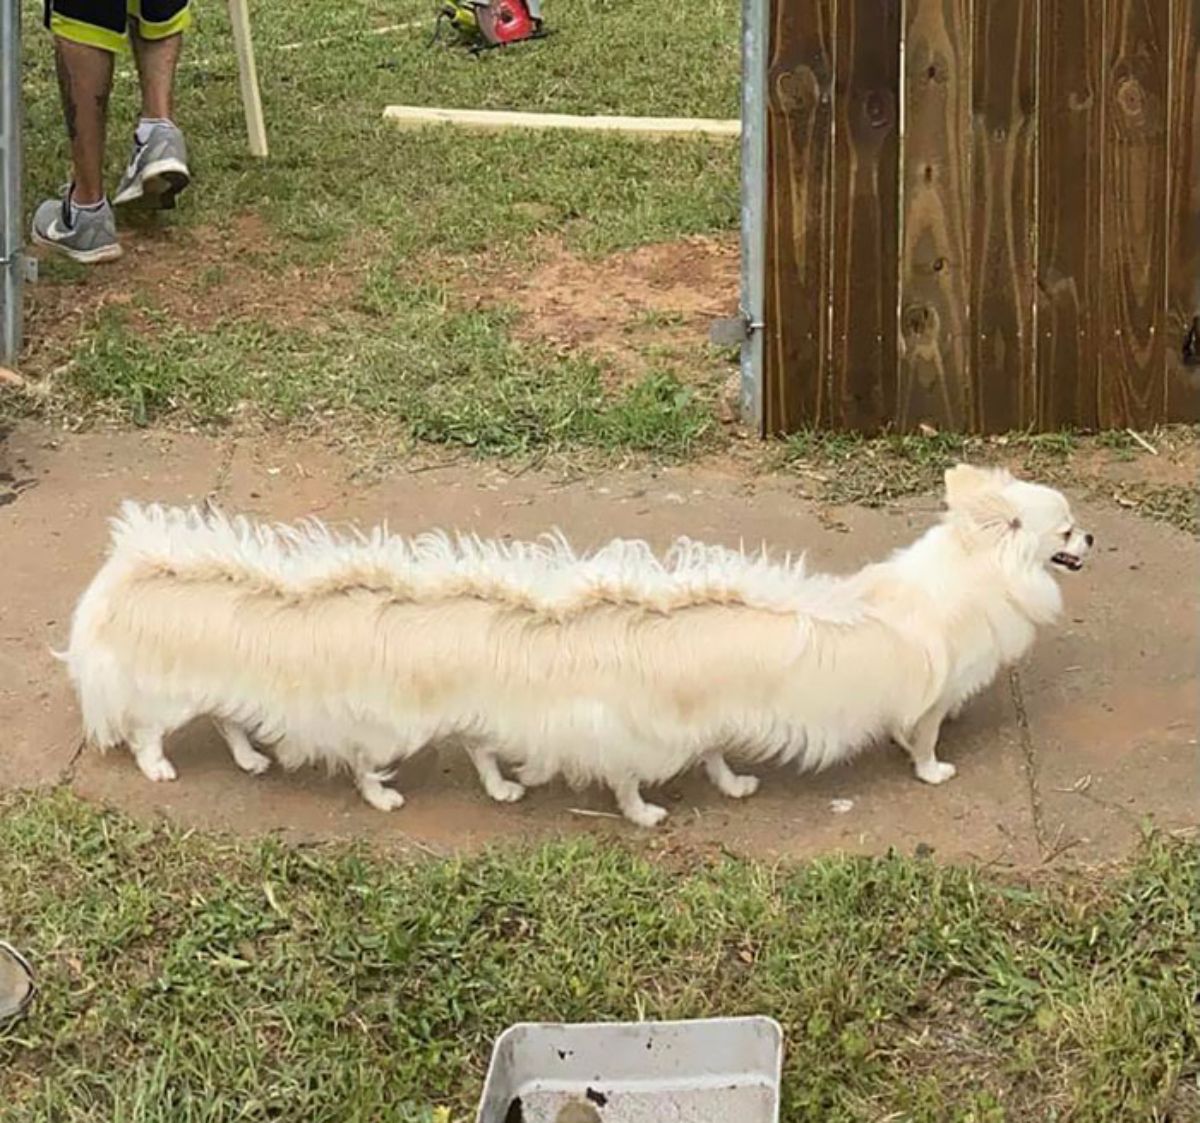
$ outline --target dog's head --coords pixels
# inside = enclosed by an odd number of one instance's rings
[[[1076,571],[1081,569],[1094,541],[1094,536],[1077,526],[1066,498],[1053,488],[1017,480],[1008,471],[960,465],[946,471],[946,503],[952,517],[969,527],[985,542],[996,545],[1027,563]]]

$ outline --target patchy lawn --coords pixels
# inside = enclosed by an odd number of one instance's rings
[[[784,1120],[1160,1121],[1200,1119],[1200,1039],[1195,998],[1200,981],[1200,850],[1195,843],[1150,837],[1133,863],[1102,881],[1079,877],[1018,881],[902,856],[874,860],[833,857],[795,867],[576,840],[458,860],[406,860],[360,849],[234,843],[135,823],[57,791],[0,800],[0,931],[31,953],[43,988],[31,1018],[0,1033],[0,1120],[42,1121],[397,1120],[469,1119],[494,1035],[515,1019],[668,1018],[763,1011],[780,1019],[788,1036]]]
[[[246,153],[232,44],[221,5],[203,7],[180,68],[178,114],[192,145],[197,182],[174,213],[123,215],[124,260],[100,271],[48,260],[34,288],[23,371],[37,383],[22,405],[72,425],[104,419],[135,423],[220,424],[381,425],[401,451],[424,441],[508,455],[568,448],[637,450],[675,456],[691,453],[712,425],[712,405],[733,368],[706,345],[704,314],[728,312],[737,300],[726,282],[693,313],[684,334],[673,306],[634,301],[613,309],[640,317],[634,368],[621,370],[602,349],[567,348],[574,338],[524,322],[562,281],[554,260],[583,276],[600,255],[733,230],[738,216],[737,144],[699,139],[656,141],[610,135],[477,135],[446,129],[404,133],[381,120],[384,105],[399,102],[575,111],[734,116],[738,110],[739,50],[737,0],[711,4],[705,19],[643,3],[561,6],[550,13],[555,34],[543,42],[476,57],[428,42],[434,9],[424,0],[334,5],[285,0],[255,27],[272,155],[264,162]],[[63,179],[66,149],[48,45],[30,13],[26,45],[30,203]],[[111,166],[115,178],[125,156],[121,122],[134,120],[136,82],[119,72],[112,113]],[[304,35],[327,43],[289,50]],[[415,23],[381,35],[371,28]]]

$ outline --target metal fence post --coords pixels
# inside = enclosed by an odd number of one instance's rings
[[[761,434],[763,427],[763,364],[765,307],[767,154],[766,76],[770,15],[770,0],[743,0],[742,19],[742,111],[741,186],[741,315],[745,330],[741,353],[741,403],[743,420]]]
[[[25,270],[21,189],[22,168],[21,29],[21,0],[0,0],[0,240],[0,270],[0,362],[11,366],[19,356],[22,340],[22,286]]]

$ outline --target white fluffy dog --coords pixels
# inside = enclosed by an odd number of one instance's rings
[[[501,774],[500,763],[514,766],[524,785],[564,776],[571,784],[606,783],[629,820],[652,827],[667,813],[642,799],[640,785],[661,783],[700,763],[721,792],[738,798],[753,793],[758,779],[733,773],[724,755],[821,769],[890,734],[911,754],[918,778],[936,785],[955,775],[934,753],[941,723],[1029,648],[1037,626],[1055,619],[1062,602],[1050,565],[1078,570],[1091,545],[1059,492],[1013,479],[1007,472],[960,466],[947,472],[945,518],[910,547],[849,577],[808,575],[802,561],[778,563],[681,539],[662,562],[642,542],[615,541],[589,557],[578,557],[562,539],[507,545],[433,533],[408,542],[379,530],[347,540],[316,524],[271,528],[209,514],[126,504],[115,524],[110,556],[76,608],[66,661],[80,698],[86,735],[101,748],[127,742],[147,778],[171,781],[176,772],[163,753],[163,736],[201,714],[216,719],[239,766],[258,773],[270,763],[250,742],[268,743],[288,769],[316,760],[350,768],[366,801],[385,811],[403,804],[386,769],[434,741],[462,743],[492,798],[518,800],[525,788]]]

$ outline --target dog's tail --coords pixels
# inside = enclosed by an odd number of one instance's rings
[[[82,660],[68,658],[67,662],[77,693],[82,716],[83,732],[86,741],[103,750],[119,745],[127,739],[126,720],[129,709],[125,696],[124,676],[120,675],[107,653],[98,653]]]
[[[104,750],[126,740],[127,715],[134,700],[130,695],[130,685],[114,654],[92,636],[85,617],[77,611],[67,649],[63,651],[50,650],[52,657],[66,666],[68,675],[75,689],[81,711],[84,739]]]

